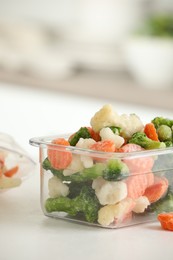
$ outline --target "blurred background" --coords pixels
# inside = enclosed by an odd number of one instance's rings
[[[173,109],[173,0],[167,0],[48,0],[0,0],[0,81],[16,83],[22,86],[30,86],[36,88],[48,88],[55,91],[59,91],[100,98],[107,98],[120,101],[165,108]]]

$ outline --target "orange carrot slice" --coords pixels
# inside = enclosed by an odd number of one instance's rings
[[[157,132],[155,127],[153,123],[149,123],[147,124],[146,124],[144,128],[144,132],[147,136],[149,138],[155,141],[159,141]]]
[[[105,152],[114,152],[115,150],[115,145],[113,141],[109,140],[103,140],[105,141],[100,141],[95,143],[90,146],[90,149],[93,150]]]
[[[141,151],[145,149],[143,148],[139,145],[131,143],[127,143],[129,144],[124,144],[120,149],[119,147],[119,152],[124,152],[125,153],[132,152]]]
[[[11,177],[16,174],[19,169],[19,166],[18,165],[10,169],[5,172],[4,173],[5,176],[7,177]]]
[[[137,174],[132,176],[131,176],[126,180],[128,196],[129,197],[133,199],[137,199],[139,197],[143,195],[148,185],[148,181],[146,175],[147,174]]]
[[[162,213],[158,214],[158,217],[157,217],[160,222],[161,225],[163,229],[173,231],[173,212],[168,212],[170,213]]]
[[[97,142],[101,140],[101,138],[98,132],[95,132],[91,127],[87,127],[88,130],[90,134],[92,139],[93,139]]]
[[[155,176],[154,180],[154,184],[148,187],[147,188],[145,191],[144,196],[146,196],[150,202],[151,203],[155,202],[161,198],[166,192],[168,188],[168,180],[164,177],[157,177]]]
[[[48,158],[53,168],[60,170],[60,169],[64,169],[71,163],[72,159],[72,154],[69,150],[68,152],[65,147],[62,146],[70,146],[70,143],[66,140],[63,138],[59,138],[57,139],[52,141],[52,144],[60,145],[60,146],[56,148],[56,149],[50,146],[48,149],[47,154],[48,154]]]
[[[109,140],[102,140],[104,141],[100,141],[95,143],[90,146],[91,151],[92,150],[104,152],[114,152],[115,150],[115,145],[113,141]],[[98,157],[94,156],[96,157],[93,156],[93,159],[99,162],[102,162],[106,160],[107,158],[108,157],[103,158],[99,158],[99,155]]]
[[[151,172],[152,166],[153,168],[154,160],[151,156],[148,157],[142,157],[133,159],[133,158],[126,159],[122,160],[125,162],[128,167],[131,174],[136,173],[142,173]],[[141,146],[134,144],[130,144],[130,143],[122,146],[119,150],[119,152],[131,152],[140,151],[144,151],[144,147],[143,149]]]

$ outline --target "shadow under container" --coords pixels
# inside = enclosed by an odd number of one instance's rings
[[[70,135],[63,136],[51,136],[34,138],[30,139],[30,144],[39,147],[40,168],[41,182],[41,206],[43,211],[46,216],[52,217],[105,228],[119,228],[148,222],[157,220],[157,215],[162,212],[173,212],[173,148],[158,149],[124,153],[121,152],[109,153],[79,148],[75,146],[64,146],[50,143],[57,138],[64,138],[67,140]],[[57,165],[63,165],[62,169]],[[68,160],[67,166],[65,166]]]

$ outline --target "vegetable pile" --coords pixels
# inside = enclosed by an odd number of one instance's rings
[[[155,216],[160,213],[173,211],[173,148],[173,120],[161,117],[157,117],[147,124],[143,124],[139,117],[135,114],[125,115],[118,115],[113,109],[111,105],[104,105],[91,119],[90,126],[82,127],[67,139],[61,138],[56,138],[48,145],[47,154],[42,163],[44,174],[51,173],[48,183],[48,197],[44,203],[45,209],[47,213],[62,212],[66,213],[67,217],[106,227],[115,227],[124,225],[135,222],[138,216]],[[168,153],[149,153],[154,149],[168,150]]]

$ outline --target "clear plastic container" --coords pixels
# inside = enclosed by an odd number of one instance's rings
[[[22,182],[32,174],[33,174],[35,169],[36,169],[36,164],[23,148],[21,148],[11,136],[5,133],[0,133],[0,192],[3,192],[8,190],[9,189],[14,188],[20,186]]]
[[[158,213],[173,211],[173,148],[169,148],[153,150],[149,150],[127,153],[118,152],[114,153],[97,152],[92,150],[82,149],[76,147],[51,144],[51,141],[60,137],[67,139],[69,135],[63,136],[54,136],[34,138],[30,139],[30,144],[39,147],[40,168],[41,178],[41,205],[45,215],[51,217],[59,218],[100,227],[111,228],[116,228],[139,224],[151,221],[156,221]],[[63,169],[59,169],[56,165],[56,161],[61,161],[63,165]],[[72,161],[66,168],[65,165],[70,157]]]

